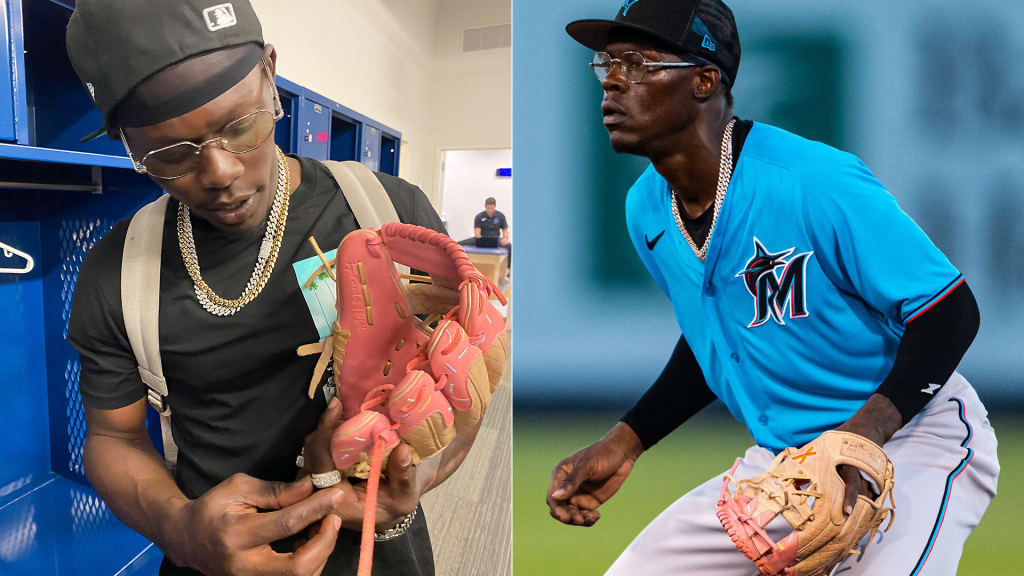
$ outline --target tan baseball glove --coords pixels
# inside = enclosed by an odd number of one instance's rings
[[[717,504],[717,516],[738,549],[755,562],[762,575],[824,576],[849,554],[863,552],[854,548],[867,533],[873,538],[883,520],[889,516],[888,530],[892,523],[894,504],[892,495],[894,471],[892,462],[880,447],[864,437],[848,432],[829,431],[801,448],[788,448],[778,455],[766,471],[753,479],[735,480],[732,476],[739,463],[739,459],[724,479],[720,498]],[[856,467],[873,486],[874,498],[860,494],[849,518],[843,512],[845,485],[836,469],[841,465]],[[772,541],[764,528],[780,514],[794,529],[778,542]],[[736,492],[730,492],[730,484],[737,487]],[[884,506],[887,497],[891,506]]]

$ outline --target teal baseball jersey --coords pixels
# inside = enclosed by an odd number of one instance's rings
[[[672,303],[677,322],[699,363],[710,388],[747,427],[758,444],[777,452],[788,446],[800,446],[851,418],[889,373],[905,326],[961,283],[964,278],[857,157],[764,124],[754,123],[742,148],[703,262],[696,257],[675,223],[669,185],[650,165],[631,188],[626,201],[627,224],[632,243],[656,282]]]

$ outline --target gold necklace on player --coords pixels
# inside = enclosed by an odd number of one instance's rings
[[[680,215],[677,196],[674,190],[671,191],[671,205],[676,224],[696,256],[700,261],[704,262],[709,244],[718,218],[720,209],[731,179],[732,171],[732,132],[736,121],[734,117],[727,125],[723,134],[721,145],[719,173],[711,223],[707,236],[702,246],[698,247],[686,229]]]
[[[229,316],[234,314],[257,297],[265,286],[271,275],[281,246],[288,214],[290,179],[290,171],[283,153],[279,147],[276,150],[278,166],[278,180],[276,193],[268,219],[264,236],[253,272],[245,289],[238,298],[231,300],[224,299],[213,291],[202,278],[188,208],[184,203],[179,203],[177,218],[177,227],[179,246],[185,267],[194,284],[195,293],[198,301],[207,312],[217,316]]]

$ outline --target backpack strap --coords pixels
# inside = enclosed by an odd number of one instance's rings
[[[125,326],[130,345],[137,361],[140,377],[148,388],[148,403],[159,413],[165,460],[172,470],[177,463],[177,447],[172,437],[170,422],[171,409],[167,401],[168,391],[162,368],[159,343],[159,314],[160,272],[163,226],[169,195],[165,194],[138,211],[133,217],[129,225],[123,250],[121,274],[121,299]]]
[[[384,223],[400,221],[389,195],[375,174],[362,163],[354,161],[339,162],[335,161],[326,161],[322,163],[329,169],[342,191],[361,229],[378,228]]]
[[[378,229],[384,224],[390,222],[401,222],[389,195],[376,175],[362,163],[355,161],[324,161],[323,164],[328,168],[341,190],[353,213],[360,228],[365,229],[373,228]],[[400,274],[409,274],[410,270],[408,266],[395,263]]]

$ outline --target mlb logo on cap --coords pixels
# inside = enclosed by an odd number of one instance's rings
[[[204,9],[203,14],[208,28],[211,32],[234,26],[237,22],[233,6],[229,2]]]

